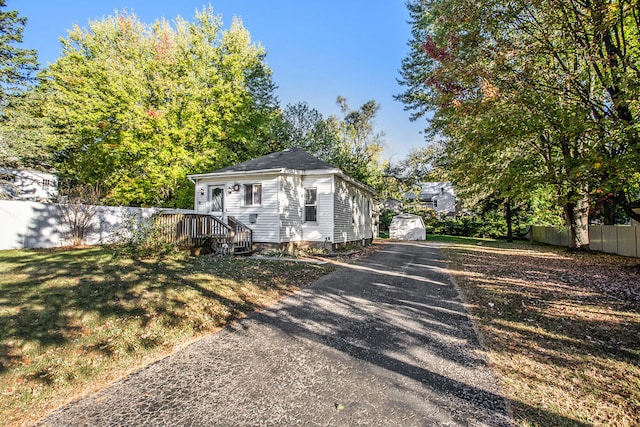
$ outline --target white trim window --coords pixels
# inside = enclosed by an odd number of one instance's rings
[[[358,211],[357,200],[357,199],[356,195],[353,195],[352,198],[352,207],[351,205],[352,211],[352,225],[355,224],[356,224]]]
[[[262,184],[244,184],[244,206],[254,206],[262,204]]]
[[[317,188],[305,188],[305,199],[304,222],[317,222]]]

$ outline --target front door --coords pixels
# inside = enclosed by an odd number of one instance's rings
[[[224,213],[224,186],[208,186],[208,197],[209,213],[213,215],[218,217],[222,217]]]

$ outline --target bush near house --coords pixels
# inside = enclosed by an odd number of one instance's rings
[[[496,238],[506,236],[507,232],[506,221],[500,215],[494,214],[487,214],[482,216],[470,216],[458,217],[450,219],[425,218],[425,226],[428,234],[437,234],[467,237]]]
[[[489,212],[482,215],[466,216],[461,216],[453,218],[440,218],[434,210],[422,208],[408,208],[408,212],[422,217],[424,221],[426,229],[428,235],[432,234],[468,237],[491,238],[499,238],[507,236],[507,225],[503,215],[498,212]],[[391,211],[382,211],[380,215],[380,231],[381,236],[388,236],[389,226],[393,217],[398,214]],[[517,235],[524,235],[526,231],[523,226],[513,232]]]

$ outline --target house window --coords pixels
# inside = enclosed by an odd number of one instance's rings
[[[305,188],[305,222],[317,222],[317,188]]]
[[[222,213],[224,210],[224,189],[221,187],[215,187],[211,186],[209,189],[209,198],[210,212]]]
[[[357,199],[355,195],[353,196],[352,197],[352,224],[356,224],[357,216]]]
[[[244,187],[244,205],[247,206],[257,205],[261,205],[262,188],[261,184],[245,184]]]

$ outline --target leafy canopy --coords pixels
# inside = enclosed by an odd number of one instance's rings
[[[34,101],[37,96],[28,94],[27,90],[33,81],[33,74],[38,68],[36,51],[17,47],[23,40],[23,31],[27,21],[26,17],[20,17],[17,10],[6,11],[6,0],[0,0],[0,167],[43,167],[40,163],[47,163],[47,150],[43,149],[47,136],[43,134],[41,123],[41,116],[37,113],[39,108]]]
[[[381,106],[373,100],[368,101],[356,110],[352,110],[349,106],[346,98],[338,96],[336,101],[342,113],[342,117],[331,116],[326,119],[315,109],[303,102],[287,106],[283,114],[284,132],[283,140],[286,146],[296,146],[341,169],[348,175],[370,186],[379,191],[383,189],[382,175],[384,166],[381,157],[384,133],[376,131],[375,118]]]
[[[15,45],[23,42],[23,32],[28,18],[19,16],[18,10],[6,11],[6,0],[0,0],[0,107],[4,106],[8,97],[23,90],[27,84],[31,83],[33,78],[33,73],[38,69],[37,54],[35,50],[21,48]]]
[[[445,137],[444,161],[454,181],[468,194],[500,194],[504,199],[518,198],[524,200],[548,188],[552,188],[571,228],[576,246],[584,246],[589,197],[594,191],[611,193],[631,216],[630,202],[638,196],[639,147],[637,126],[639,89],[638,47],[640,22],[635,2],[606,1],[584,2],[573,0],[552,1],[452,0],[414,1],[408,2],[412,23],[411,52],[402,63],[402,83],[406,89],[399,97],[417,120],[434,111],[430,126],[432,132]]]
[[[219,17],[210,8],[197,12],[193,23],[178,17],[172,24],[161,19],[150,25],[140,22],[134,14],[122,13],[89,23],[87,28],[74,27],[62,41],[63,55],[41,75],[42,85],[47,97],[47,110],[59,141],[57,147],[58,167],[69,185],[79,183],[102,186],[106,203],[188,207],[192,200],[192,188],[186,178],[187,173],[205,172],[266,153],[277,147],[272,131],[272,122],[278,119],[271,73],[265,62],[265,51],[260,45],[252,42],[249,33],[237,19],[225,30]]]

